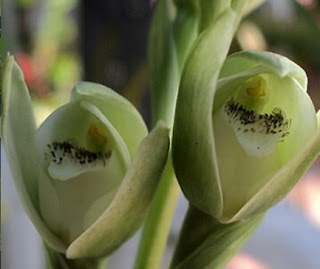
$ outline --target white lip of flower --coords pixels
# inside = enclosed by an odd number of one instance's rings
[[[104,152],[101,151],[97,152],[90,151],[82,147],[75,146],[69,142],[65,141],[61,142],[56,141],[47,145],[48,149],[44,154],[46,159],[50,162],[48,169],[50,176],[56,179],[62,180],[66,180],[70,178],[70,174],[74,177],[88,170],[97,170],[105,167],[112,154],[111,150]],[[75,171],[79,171],[76,174]]]
[[[246,109],[244,106],[236,102],[232,97],[225,103],[224,110],[228,122],[233,129],[239,142],[247,153],[254,156],[264,156],[271,153],[279,142],[283,142],[286,136],[288,136],[291,123],[291,119],[287,119],[285,113],[279,108],[274,108],[271,113],[260,114],[253,110]]]

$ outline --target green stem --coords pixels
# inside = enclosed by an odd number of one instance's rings
[[[192,0],[184,1],[176,0],[177,15],[174,22],[171,21],[169,14],[169,0],[158,1],[156,10],[152,25],[149,46],[149,53],[152,88],[153,88],[153,115],[154,123],[160,119],[165,121],[168,126],[173,126],[174,112],[181,73],[190,48],[197,36],[198,20],[198,1]],[[142,235],[138,252],[136,258],[135,269],[154,269],[159,268],[164,250],[170,226],[179,192],[179,187],[175,179],[172,162],[171,154],[170,153],[162,178],[161,182],[151,207],[150,212],[146,220]],[[201,1],[202,18],[200,24],[200,29],[205,27],[210,23],[231,4],[231,0],[225,1],[220,0],[211,4],[206,3],[209,1]],[[239,9],[248,0],[238,0],[242,2],[237,5]],[[213,11],[214,15],[209,13]]]
[[[149,67],[150,67],[153,101],[153,122],[155,123],[159,120],[164,121],[171,129],[173,125],[175,107],[180,78],[183,65],[191,45],[197,36],[198,15],[197,0],[176,0],[175,5],[177,13],[174,21],[171,20],[169,12],[170,8],[170,0],[160,0],[157,4],[150,33],[149,48]],[[158,268],[161,262],[178,196],[179,194],[179,186],[175,178],[172,162],[171,151],[170,153],[160,183],[149,213],[145,223],[135,264],[135,269],[154,269]]]
[[[174,176],[171,157],[169,157],[164,171],[160,185],[155,197],[144,227],[134,269],[154,269],[159,268],[166,243],[168,234],[170,228],[171,222],[176,205],[176,203],[179,193],[179,187]]]
[[[204,0],[200,0],[200,14],[201,12],[199,27],[199,32],[200,32],[208,27],[212,22],[216,20],[218,16],[224,12],[225,10],[229,8],[231,4],[231,0],[218,0],[212,1]]]
[[[89,259],[74,259],[76,260],[67,259],[65,255],[63,253],[59,253],[53,250],[45,244],[44,245],[45,254],[47,266],[48,269],[107,269],[108,259],[107,257],[103,258]]]

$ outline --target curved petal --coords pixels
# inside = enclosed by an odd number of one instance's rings
[[[117,248],[135,232],[141,224],[146,214],[155,192],[164,166],[166,162],[169,145],[168,130],[163,124],[158,124],[154,129],[141,144],[127,172],[120,188],[112,202],[105,212],[100,216],[98,220],[77,239],[70,245],[67,251],[67,257],[71,259],[90,257],[95,257],[109,254]]]
[[[307,87],[307,77],[305,71],[299,66],[285,57],[273,53],[262,51],[241,51],[228,56],[220,72],[214,104],[214,111],[222,106],[238,87],[242,83],[250,77],[261,74],[275,74],[280,77],[284,77],[288,76],[297,81],[303,91],[306,91]]]
[[[302,89],[306,91],[307,87],[307,78],[305,72],[301,67],[285,57],[274,53],[263,51],[240,51],[242,52],[235,53],[229,56],[223,66],[220,73],[219,78],[227,77],[259,66],[267,69],[269,72],[274,73],[281,77],[289,76],[298,81]]]
[[[307,144],[304,149],[299,152],[290,162],[275,174],[269,182],[231,219],[227,222],[232,222],[249,217],[264,211],[278,202],[292,189],[297,182],[304,174],[307,170],[313,163],[320,154],[320,113],[318,113],[318,128],[316,134],[312,138],[307,141]]]
[[[141,116],[134,106],[126,99],[105,86],[94,83],[86,82],[79,82],[74,88],[71,95],[71,101],[75,101],[79,100],[88,101],[95,105],[99,109],[115,128],[122,138],[127,146],[127,147],[132,158],[142,140],[148,133],[144,122]]]
[[[174,168],[180,185],[185,195],[192,205],[213,216],[219,216],[222,210],[221,191],[217,166],[217,158],[215,154],[215,144],[212,127],[212,110],[216,84],[219,72],[227,54],[232,37],[237,14],[228,9],[214,24],[205,29],[195,42],[186,62],[182,76],[181,83],[178,95],[173,136],[173,141],[172,148]]]
[[[18,66],[14,61],[12,56],[8,56],[3,69],[2,88],[3,97],[2,114],[2,135],[7,157],[19,196],[26,211],[29,217],[42,237],[50,247],[59,252],[64,252],[67,246],[54,234],[50,231],[39,214],[38,187],[38,181],[43,175],[36,158],[35,143],[34,137],[36,128],[35,122],[28,90],[25,84],[22,72]]]

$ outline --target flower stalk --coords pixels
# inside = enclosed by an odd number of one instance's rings
[[[152,98],[153,102],[153,122],[163,120],[170,129],[170,134],[172,133],[175,105],[178,90],[181,71],[186,57],[192,43],[196,37],[197,31],[198,15],[196,1],[192,0],[188,1],[175,1],[176,16],[173,20],[170,16],[171,1],[167,0],[159,0],[157,3],[149,37],[149,65],[151,73]],[[163,173],[161,182],[151,207],[150,212],[146,219],[143,230],[135,263],[135,268],[139,269],[156,268],[160,266],[177,200],[180,190],[176,181],[172,165],[171,151],[169,151],[169,156]]]

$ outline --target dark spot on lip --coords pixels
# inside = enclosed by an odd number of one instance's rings
[[[258,123],[260,127],[256,129],[254,128],[249,128],[252,133],[258,132],[262,134],[274,135],[275,134],[285,132],[287,136],[289,134],[288,130],[291,124],[291,119],[287,120],[284,115],[281,109],[277,108],[274,108],[271,113],[259,114],[253,110],[249,110],[239,103],[235,102],[233,98],[230,98],[226,103],[224,109],[229,118],[229,123],[235,122],[239,122],[241,125],[245,126]],[[247,128],[242,132],[246,133],[250,130]],[[239,131],[242,129],[238,126],[237,130]]]
[[[77,147],[66,141],[60,142],[56,141],[46,146],[50,149],[52,161],[57,164],[62,164],[66,160],[70,160],[81,165],[89,164],[93,166],[101,165],[105,165],[107,160],[111,157],[112,153],[110,150],[105,152],[96,152],[90,151],[82,147]],[[45,151],[45,159],[47,155],[48,155]]]

